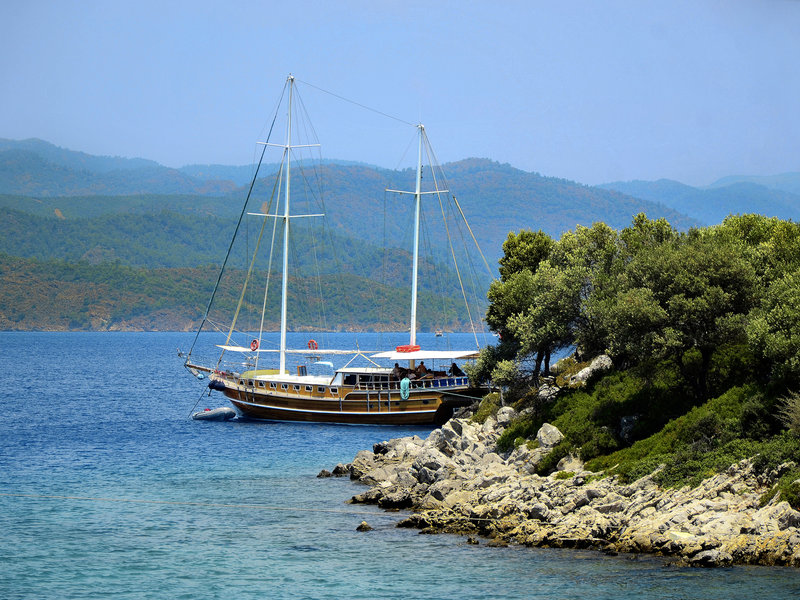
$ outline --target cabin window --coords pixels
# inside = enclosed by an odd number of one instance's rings
[[[349,374],[344,377],[344,385],[348,385],[348,386],[357,384],[356,383],[356,375],[354,374]]]
[[[245,384],[244,380],[239,379],[241,380],[239,380],[239,385],[245,385]]]
[[[317,391],[318,393],[323,394],[324,394],[325,390],[325,387],[323,386],[318,386]]]
[[[258,384],[259,387],[263,388],[265,387],[265,383],[263,381],[259,381]]]
[[[313,390],[313,386],[309,385],[306,385],[305,387],[305,391],[310,392],[314,391]]]
[[[272,389],[276,389],[276,383],[274,382],[270,382],[270,388]]]
[[[334,387],[331,387],[330,389],[330,393],[335,395],[336,394],[338,393],[338,388]]]
[[[252,380],[248,380],[248,385],[252,387],[254,386],[254,381]]]
[[[284,383],[282,384],[281,385],[281,389],[285,391],[288,390],[288,384]]]
[[[300,391],[300,385],[295,384],[294,386],[293,384],[293,391]]]

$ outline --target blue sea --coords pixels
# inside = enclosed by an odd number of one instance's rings
[[[672,567],[659,558],[602,555],[589,551],[472,546],[459,536],[432,536],[394,527],[403,515],[344,503],[364,487],[345,479],[317,479],[317,472],[351,460],[358,451],[390,437],[429,433],[424,429],[243,422],[202,422],[189,419],[191,410],[226,405],[221,395],[201,396],[206,386],[184,370],[175,348],[191,346],[192,334],[170,333],[0,333],[0,599],[132,598],[486,599],[491,598],[800,598],[800,573],[793,569],[752,567],[705,570]],[[382,341],[375,337],[330,333],[331,345],[371,348]],[[446,347],[453,339],[422,335],[421,345]],[[355,531],[363,519],[375,528],[369,533]],[[293,334],[292,341],[305,346],[308,335]]]

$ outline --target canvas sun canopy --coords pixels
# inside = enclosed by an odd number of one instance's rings
[[[464,351],[442,351],[420,350],[412,352],[400,352],[393,350],[371,355],[372,359],[388,359],[397,361],[402,360],[449,360],[472,359],[477,358],[478,352],[474,350]]]

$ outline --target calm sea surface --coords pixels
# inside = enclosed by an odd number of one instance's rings
[[[674,568],[655,558],[608,557],[592,552],[471,546],[458,536],[427,536],[394,527],[400,516],[369,507],[351,507],[344,502],[364,488],[345,479],[316,479],[319,470],[350,461],[358,451],[390,437],[429,433],[425,429],[238,422],[196,422],[187,417],[206,386],[183,370],[175,348],[188,349],[193,335],[173,333],[0,333],[0,598],[379,598],[418,599],[475,598],[800,598],[800,573],[792,569],[748,568],[705,570]],[[329,334],[319,345],[373,348],[405,342],[401,339]],[[422,335],[423,347],[455,345],[451,339]],[[201,398],[198,409],[226,405],[220,394]],[[367,520],[376,530],[366,533],[355,532],[360,520]],[[305,348],[307,334],[291,336],[295,344]]]

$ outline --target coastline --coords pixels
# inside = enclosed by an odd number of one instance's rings
[[[535,466],[559,440],[560,431],[547,424],[537,434],[538,449],[523,445],[507,453],[497,453],[497,439],[516,413],[506,406],[482,425],[470,421],[467,415],[452,419],[423,440],[417,436],[388,440],[358,453],[350,465],[337,465],[332,475],[345,476],[370,486],[368,490],[351,498],[350,503],[376,504],[383,509],[409,509],[413,512],[396,526],[420,529],[420,533],[449,533],[470,536],[470,543],[478,543],[477,537],[489,538],[489,544],[594,549],[609,553],[645,553],[675,558],[679,564],[707,567],[741,564],[800,567],[800,513],[776,496],[760,507],[761,497],[792,464],[788,463],[766,473],[756,473],[751,462],[744,460],[690,488],[672,489],[659,487],[649,475],[626,485],[615,477],[586,471],[576,458],[562,459],[556,472],[546,477],[535,475]]]

